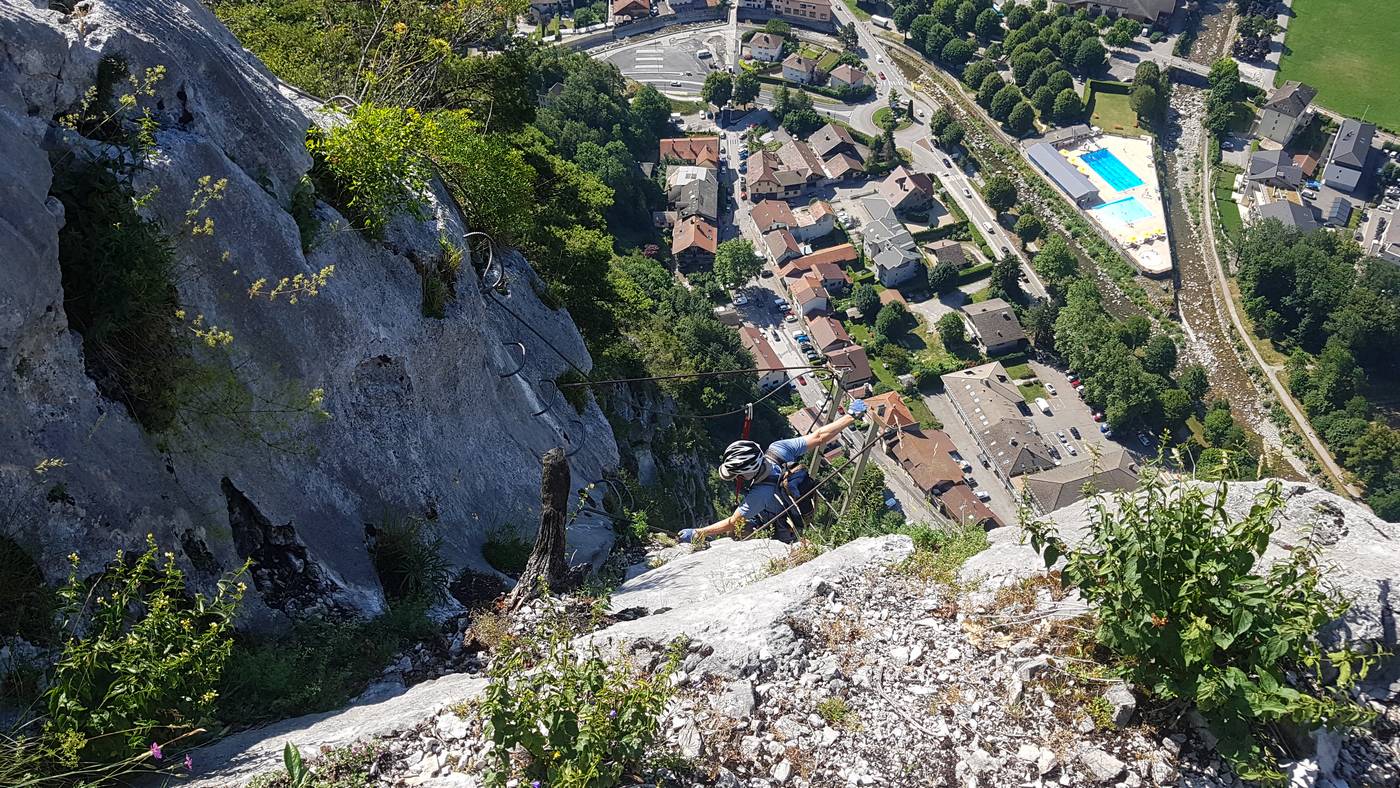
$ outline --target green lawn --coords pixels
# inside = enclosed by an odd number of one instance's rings
[[[837,65],[837,61],[840,56],[838,52],[828,50],[818,61],[817,68],[822,71],[829,72]]]
[[[1089,93],[1086,103],[1091,124],[1113,132],[1132,135],[1148,135],[1149,131],[1138,126],[1139,121],[1129,102],[1129,95],[1124,92],[1113,92],[1099,88],[1099,82],[1090,82]]]
[[[1353,117],[1365,115],[1366,119],[1393,130],[1400,129],[1400,93],[1386,85],[1400,72],[1400,4],[1390,0],[1295,0],[1292,9],[1295,15],[1289,24],[1278,84],[1286,80],[1300,80],[1319,90],[1318,102],[1328,108]]]
[[[1003,358],[1001,360],[1008,373],[1014,379],[1021,380],[1037,377],[1034,371],[1027,362],[1014,363],[1012,358]]]
[[[1237,170],[1221,167],[1214,172],[1214,197],[1217,213],[1223,230],[1232,241],[1238,243],[1243,231],[1243,224],[1239,206],[1232,199],[1232,183]]]
[[[1036,398],[1047,397],[1047,393],[1042,383],[1037,382],[1035,383],[1023,385],[1019,387],[1025,402],[1029,404],[1033,404]]]
[[[876,125],[883,128],[891,114],[890,108],[886,106],[879,109],[874,113],[873,119]],[[912,121],[906,115],[901,117],[899,121],[896,125],[896,130],[902,130],[912,125]]]
[[[869,21],[871,17],[870,13],[858,7],[857,0],[843,0],[848,8],[856,17],[862,21]]]

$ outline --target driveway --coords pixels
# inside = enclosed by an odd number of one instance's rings
[[[706,76],[712,68],[723,67],[729,46],[727,25],[672,33],[625,45],[602,54],[601,59],[617,66],[622,74],[638,82],[649,84],[668,95],[683,97],[698,96]],[[702,50],[709,50],[713,56],[701,59],[696,54]]]

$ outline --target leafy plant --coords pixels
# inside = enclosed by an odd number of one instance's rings
[[[368,788],[375,783],[370,773],[372,766],[382,752],[382,747],[366,742],[357,742],[351,745],[327,750],[309,761],[304,760],[299,750],[290,742],[286,742],[283,752],[283,769],[259,775],[249,782],[249,788]]]
[[[683,640],[673,644],[669,658],[659,669],[649,671],[607,661],[595,651],[580,655],[572,648],[572,628],[562,620],[546,621],[536,631],[524,636],[508,636],[500,645],[491,668],[491,679],[479,707],[491,743],[493,764],[486,773],[487,785],[499,787],[518,776],[555,788],[607,788],[621,784],[622,777],[642,760],[647,748],[657,737],[659,716],[671,695],[670,677],[684,653]]]
[[[347,121],[328,130],[314,130],[308,136],[306,144],[314,159],[311,175],[319,192],[345,213],[357,227],[373,238],[380,239],[389,220],[402,212],[419,213],[432,171],[421,152],[428,149],[436,127],[413,109],[367,104],[357,106]]]
[[[312,620],[300,624],[289,633],[269,638],[241,639],[235,643],[219,688],[218,718],[226,724],[249,724],[323,711],[341,706],[379,676],[390,659],[406,646],[430,636],[434,630],[421,603],[393,604],[387,612],[371,620],[339,622]]]
[[[903,564],[904,571],[916,577],[948,585],[956,581],[958,571],[969,558],[988,548],[989,542],[985,529],[980,525],[973,523],[966,523],[946,529],[937,529],[927,526],[914,526],[904,531],[914,540],[915,552]]]
[[[505,574],[516,577],[523,571],[533,547],[532,543],[513,531],[503,528],[496,530],[489,534],[482,548],[483,557],[492,567]]]
[[[47,697],[49,716],[43,731],[61,764],[75,765],[84,760],[112,763],[149,748],[159,757],[155,743],[205,723],[212,715],[219,680],[232,645],[233,618],[246,586],[236,579],[247,567],[220,579],[213,597],[189,592],[172,552],[160,553],[153,536],[147,535],[145,552],[131,557],[120,551],[105,572],[89,583],[78,579],[79,557],[74,553],[69,580],[59,593],[68,638],[55,668]]]
[[[1272,481],[1244,517],[1235,520],[1225,509],[1226,486],[1169,488],[1150,471],[1136,494],[1123,492],[1098,503],[1089,525],[1089,539],[1080,547],[1068,547],[1045,522],[1026,523],[1033,545],[1050,566],[1064,555],[1063,584],[1075,587],[1097,611],[1096,641],[1117,657],[1122,674],[1161,699],[1190,702],[1200,711],[1219,739],[1218,749],[1244,779],[1282,783],[1276,760],[1284,752],[1274,723],[1288,721],[1306,727],[1343,728],[1367,722],[1372,714],[1349,697],[1349,691],[1377,659],[1344,645],[1330,651],[1318,640],[1318,630],[1344,614],[1349,604],[1323,585],[1317,545],[1307,540],[1261,573],[1254,570],[1267,547],[1282,500],[1280,484]],[[1324,682],[1324,671],[1336,672],[1333,684]]]
[[[372,557],[376,571],[387,596],[393,602],[419,602],[430,604],[446,600],[451,566],[441,554],[442,538],[433,524],[421,518],[402,516],[397,517],[385,516],[373,531]]]
[[[294,747],[290,741],[284,745],[283,759],[290,788],[308,788],[311,780],[311,774],[304,764],[303,759],[298,748]]]

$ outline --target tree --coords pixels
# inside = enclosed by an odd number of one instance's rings
[[[1070,125],[1080,120],[1084,113],[1084,107],[1078,95],[1071,88],[1066,88],[1057,95],[1053,109],[1053,116],[1056,124],[1062,126]]]
[[[929,14],[920,14],[911,22],[907,34],[908,38],[916,48],[920,47],[925,40],[930,29],[935,25],[937,21],[935,17]]]
[[[985,77],[977,90],[976,99],[977,103],[985,108],[990,108],[992,102],[996,95],[1006,84],[1003,78],[998,73],[993,73]]]
[[[857,28],[853,22],[843,25],[838,24],[836,32],[836,36],[846,51],[850,52],[859,48],[859,40]]]
[[[1222,401],[1213,404],[1207,413],[1203,421],[1203,438],[1209,447],[1232,449],[1241,446],[1245,441],[1244,433],[1235,421],[1230,411],[1228,404]]]
[[[1181,388],[1186,392],[1193,402],[1202,402],[1209,388],[1209,383],[1204,368],[1199,365],[1192,365],[1183,369],[1178,379]]]
[[[1033,266],[1037,273],[1046,280],[1052,289],[1064,291],[1078,272],[1077,259],[1061,236],[1055,235],[1047,240],[1033,259]]]
[[[1047,79],[1046,84],[1054,90],[1057,95],[1064,90],[1073,90],[1073,79],[1069,72],[1062,67],[1051,72]]]
[[[1117,334],[1120,341],[1127,347],[1131,349],[1143,346],[1148,340],[1151,335],[1151,323],[1144,315],[1132,315],[1117,324]]]
[[[880,308],[876,318],[874,329],[877,335],[887,340],[892,341],[906,334],[916,323],[913,317],[902,303],[895,301],[887,304]]]
[[[506,608],[514,612],[538,596],[542,589],[560,589],[568,580],[568,565],[565,560],[565,533],[571,483],[569,464],[562,449],[555,448],[548,451],[542,459],[541,502],[541,518],[535,541],[521,576],[527,583],[517,584],[507,599]]]
[[[1057,94],[1049,85],[1043,85],[1034,92],[1032,99],[1032,103],[1044,121],[1048,122],[1053,119],[1053,115]]]
[[[954,38],[945,45],[941,53],[941,59],[945,62],[957,66],[967,63],[976,53],[976,48],[973,43],[963,38]]]
[[[786,85],[779,85],[774,92],[774,99],[771,114],[780,124],[785,117],[790,106],[791,93],[789,89]]]
[[[1032,10],[1026,5],[1009,5],[1003,6],[1003,10],[1006,15],[1005,19],[1005,23],[1008,28],[1012,30],[1016,30],[1022,28],[1027,22],[1031,21],[1033,14]]]
[[[993,266],[990,280],[989,289],[993,297],[999,297],[1012,302],[1023,302],[1025,297],[1020,285],[1020,267],[1019,262],[1015,257],[1007,256],[996,261]]]
[[[964,0],[957,8],[955,15],[955,26],[961,33],[970,33],[974,30],[978,13],[978,7],[970,0]]]
[[[974,24],[974,32],[977,38],[985,42],[1000,36],[1002,32],[1000,15],[992,8],[986,8],[977,15]]]
[[[969,63],[963,73],[962,77],[964,84],[975,89],[979,87],[988,75],[995,73],[997,69],[995,64],[989,60],[982,59]]]
[[[1171,388],[1162,392],[1160,399],[1164,423],[1172,425],[1182,423],[1191,415],[1193,404],[1188,394],[1180,388]]]
[[[1006,122],[1007,128],[1018,137],[1026,135],[1034,128],[1035,112],[1027,101],[1020,101],[1013,108]]]
[[[754,101],[760,93],[760,84],[755,73],[744,69],[735,79],[732,94],[732,101],[738,105],[747,105]]]
[[[791,27],[789,23],[779,19],[770,19],[765,23],[764,31],[770,34],[787,37],[791,34]]]
[[[951,349],[960,347],[966,343],[966,334],[964,322],[955,312],[949,312],[940,317],[936,323],[937,330],[945,348]]]
[[[954,122],[952,115],[946,108],[941,107],[935,111],[929,121],[929,131],[937,138],[949,124]]]
[[[1149,120],[1156,117],[1159,113],[1161,100],[1156,88],[1152,84],[1137,84],[1132,89],[1129,100],[1130,106],[1140,119]]]
[[[1016,204],[1018,197],[1017,189],[1009,177],[1002,175],[996,175],[987,180],[984,189],[984,195],[989,206],[999,213],[1005,212]]]
[[[995,93],[989,108],[989,114],[998,121],[1005,122],[1009,117],[1011,112],[1021,100],[1020,90],[1014,84],[1007,84]]]
[[[733,91],[733,76],[726,72],[717,70],[709,72],[702,86],[701,93],[703,99],[718,108],[730,101]]]
[[[1016,220],[1013,230],[1024,242],[1032,242],[1041,236],[1044,231],[1044,224],[1036,215],[1029,213],[1022,213]]]
[[[1364,383],[1365,375],[1359,368],[1349,350],[1340,340],[1333,338],[1328,340],[1318,357],[1310,375],[1310,387],[1303,401],[1310,414],[1321,414],[1330,412],[1339,408],[1354,396]]]
[[[1143,348],[1143,367],[1149,372],[1165,376],[1169,375],[1175,368],[1178,357],[1178,350],[1171,338],[1164,334],[1158,334],[1151,337]]]
[[[1343,456],[1347,468],[1369,487],[1379,486],[1390,475],[1394,474],[1400,459],[1400,431],[1395,430],[1379,422],[1371,422],[1363,433],[1345,452]]]
[[[961,123],[957,122],[953,122],[944,128],[941,134],[937,135],[938,145],[944,148],[951,148],[956,146],[961,142],[965,135],[965,130]]]
[[[763,260],[755,252],[751,242],[740,238],[735,238],[719,244],[716,250],[713,266],[713,275],[725,287],[731,289],[740,287],[759,274],[763,267]]]
[[[1055,352],[1055,329],[1054,324],[1059,310],[1050,302],[1039,302],[1024,311],[1022,322],[1029,339],[1038,348],[1051,352]]]
[[[956,34],[952,28],[942,23],[934,23],[926,32],[921,41],[922,50],[928,57],[935,58],[940,57],[946,45],[955,38]]]
[[[938,263],[929,269],[927,277],[930,289],[936,293],[946,293],[955,288],[958,282],[959,272],[957,265],[951,262],[944,261]]]
[[[918,5],[914,3],[907,3],[896,6],[892,15],[892,20],[896,29],[903,33],[907,32],[910,28],[913,22],[920,15],[920,9]]]
[[[866,320],[871,319],[880,309],[881,304],[878,292],[870,284],[861,284],[852,289],[852,305],[860,311]]]
[[[823,119],[812,109],[807,108],[788,112],[782,123],[783,128],[793,136],[799,138],[805,138],[810,135],[824,124]]]

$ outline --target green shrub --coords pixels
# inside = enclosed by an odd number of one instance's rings
[[[915,551],[903,565],[904,571],[918,578],[948,585],[955,583],[958,571],[969,558],[988,548],[989,542],[986,531],[980,524],[965,523],[943,528],[936,528],[926,525],[914,526],[904,531],[913,539]]]
[[[314,183],[309,176],[303,176],[298,182],[292,195],[289,212],[298,227],[302,252],[310,252],[317,240],[320,230],[320,222],[316,215],[317,197]]]
[[[288,741],[283,750],[283,770],[258,775],[248,784],[248,788],[369,788],[376,783],[371,775],[371,768],[383,751],[381,746],[367,742],[360,742],[326,751],[310,761],[304,761],[299,750]]]
[[[18,636],[30,641],[47,642],[53,639],[57,602],[53,590],[46,584],[38,564],[13,540],[0,535],[0,637]],[[0,686],[0,696],[4,695],[4,688]]]
[[[532,543],[517,533],[501,527],[490,533],[482,549],[483,556],[490,565],[502,573],[515,577],[519,576],[525,567],[533,547]]]
[[[373,619],[338,622],[311,620],[300,623],[288,634],[252,639],[239,639],[234,645],[219,690],[218,719],[227,724],[251,724],[335,709],[341,706],[366,687],[401,649],[432,635],[434,630],[422,603],[408,602],[392,605],[387,612]]]
[[[1117,658],[1120,672],[1159,699],[1188,701],[1200,711],[1219,740],[1218,749],[1244,779],[1280,784],[1284,780],[1277,764],[1285,752],[1277,723],[1290,722],[1305,729],[1350,727],[1369,720],[1371,713],[1351,699],[1349,691],[1375,660],[1343,646],[1331,652],[1318,640],[1318,630],[1343,615],[1349,604],[1323,585],[1317,545],[1307,540],[1260,574],[1254,571],[1269,542],[1282,501],[1280,484],[1272,481],[1244,518],[1233,519],[1224,508],[1226,486],[1169,488],[1150,471],[1137,494],[1122,492],[1098,505],[1090,522],[1089,541],[1072,549],[1045,523],[1027,523],[1033,545],[1051,566],[1062,554],[1068,560],[1061,576],[1066,587],[1076,587],[1097,612],[1096,640]],[[1324,671],[1336,671],[1336,682],[1324,683]]]
[[[212,598],[200,593],[190,594],[172,553],[160,554],[154,538],[148,534],[145,553],[130,557],[120,552],[105,572],[87,583],[78,577],[79,558],[73,554],[69,581],[59,592],[68,639],[54,670],[47,698],[49,715],[43,731],[59,762],[71,766],[85,761],[110,762],[123,760],[146,749],[152,741],[165,741],[211,720],[220,677],[232,646],[233,618],[246,586],[235,579],[244,570],[221,579]]]
[[[327,130],[312,130],[306,144],[313,157],[312,177],[319,192],[371,238],[381,238],[388,221],[402,212],[418,214],[431,176],[431,169],[421,152],[427,150],[435,127],[414,109],[363,104],[356,107],[346,122]]]
[[[684,652],[684,642],[674,643],[668,661],[657,669],[648,671],[606,661],[595,651],[580,656],[572,647],[573,630],[562,617],[545,623],[527,636],[507,636],[500,645],[491,666],[490,681],[479,707],[491,743],[493,764],[486,773],[486,784],[498,788],[517,777],[554,788],[608,788],[619,785],[624,774],[637,765],[657,736],[659,717],[671,695],[670,678]]]
[[[133,190],[108,162],[68,159],[56,167],[51,193],[63,203],[66,221],[59,233],[59,260],[68,322],[82,336],[86,370],[104,396],[125,404],[133,417],[152,433],[171,427],[177,410],[176,384],[188,362],[188,340],[181,332],[178,298],[174,283],[174,252],[170,241],[155,221],[139,215]]]
[[[411,601],[430,604],[446,600],[451,567],[441,553],[443,539],[433,524],[421,518],[385,516],[374,530],[372,557],[375,568],[386,595],[393,602]]]

